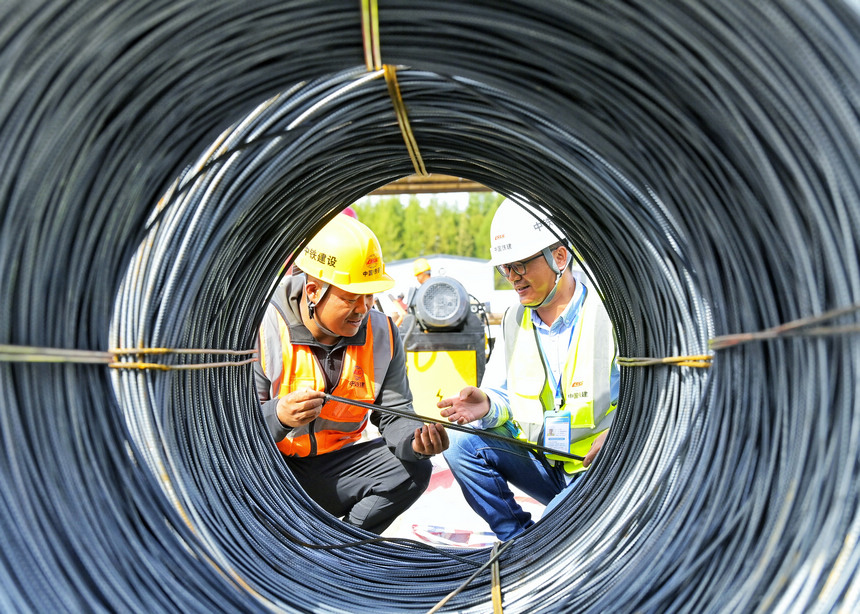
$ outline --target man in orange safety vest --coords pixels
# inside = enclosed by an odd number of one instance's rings
[[[395,282],[386,272],[379,243],[371,229],[351,216],[338,215],[313,238],[295,260],[295,271],[275,292],[261,324],[258,337],[260,360],[255,367],[256,388],[266,423],[289,468],[307,493],[327,511],[348,523],[381,534],[397,516],[414,503],[429,484],[432,468],[429,457],[448,448],[448,434],[440,425],[422,425],[420,421],[370,410],[344,402],[326,401],[326,394],[415,414],[406,374],[405,355],[398,331],[388,316],[373,308],[374,293],[388,291]],[[377,427],[382,437],[367,441],[360,440],[369,422]]]

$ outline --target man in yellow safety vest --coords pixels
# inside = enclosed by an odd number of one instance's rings
[[[406,375],[405,355],[397,328],[387,316],[373,308],[374,293],[388,291],[395,281],[386,274],[380,244],[371,229],[353,217],[339,214],[313,238],[295,260],[296,271],[274,293],[258,332],[260,360],[255,366],[256,388],[266,423],[289,468],[308,495],[330,513],[376,534],[385,530],[397,516],[414,503],[429,484],[432,468],[429,458],[448,447],[448,433],[439,425],[423,425],[418,421],[325,398],[325,394],[412,413],[412,398]],[[359,441],[369,421],[377,427],[382,437],[368,441]]]
[[[534,208],[505,199],[498,208],[491,225],[491,262],[514,287],[520,304],[507,310],[501,323],[504,353],[496,352],[491,359],[481,388],[467,387],[438,403],[442,416],[453,422],[474,426],[475,434],[452,431],[450,448],[443,454],[468,503],[503,541],[512,538],[533,524],[530,514],[516,502],[510,484],[545,505],[580,478],[600,450],[613,418],[619,389],[613,328],[596,289],[588,287],[580,274],[572,272],[572,253],[557,228]],[[577,462],[549,453],[541,453],[480,434],[482,429],[585,458]]]

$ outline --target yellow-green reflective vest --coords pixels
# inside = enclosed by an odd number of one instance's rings
[[[572,335],[572,341],[562,372],[562,404],[557,410],[570,413],[570,454],[584,457],[599,434],[611,426],[616,405],[611,398],[611,370],[615,352],[612,325],[599,297],[590,291],[580,308],[579,318]],[[520,430],[519,438],[541,445],[545,412],[556,410],[552,372],[545,358],[540,351],[537,336],[532,320],[532,309],[521,305],[505,314],[503,325],[506,344],[507,386],[512,416]],[[547,453],[547,458],[564,462],[565,472],[572,473],[585,470],[581,463]]]

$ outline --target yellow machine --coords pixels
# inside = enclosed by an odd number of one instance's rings
[[[482,378],[492,341],[489,337],[489,321],[483,305],[470,299],[462,284],[453,278],[443,276],[431,278],[409,297],[409,312],[399,327],[406,352],[407,373],[413,397],[413,407],[418,414],[439,419],[439,410],[435,404],[442,398],[455,395],[466,385],[478,386]]]
[[[446,397],[456,395],[465,385],[478,386],[476,351],[470,350],[447,350],[442,349],[427,351],[407,351],[407,372],[413,397],[414,410],[421,415],[436,418],[440,417],[436,402]]]

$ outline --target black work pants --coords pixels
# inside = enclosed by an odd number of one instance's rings
[[[394,455],[381,437],[367,442],[358,443],[336,451],[317,456],[300,458],[285,457],[288,466],[307,494],[325,510],[348,523],[378,534],[383,532],[397,517],[414,503],[429,485],[432,469],[432,465],[429,459],[412,462],[401,461]]]

